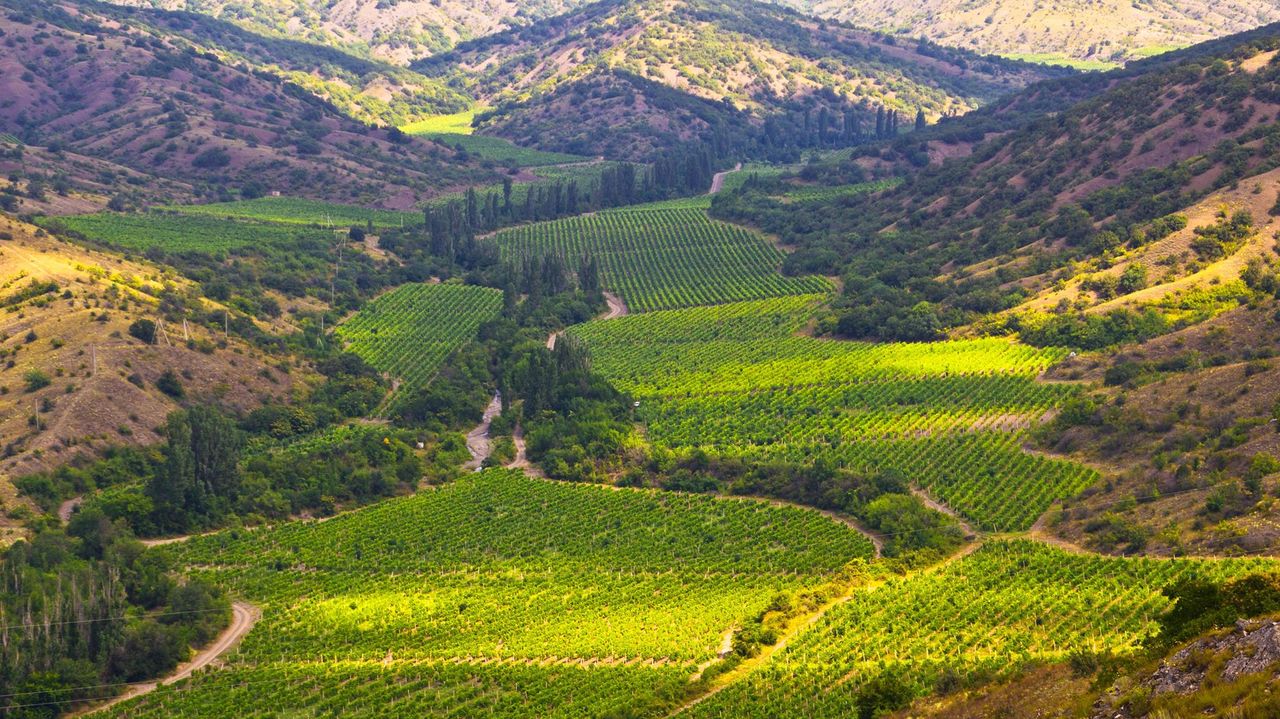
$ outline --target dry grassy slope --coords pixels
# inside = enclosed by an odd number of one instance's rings
[[[1074,59],[1122,62],[1165,48],[1185,46],[1280,20],[1280,3],[1275,0],[1149,0],[1143,3],[1126,0],[933,0],[906,3],[899,0],[790,0],[789,4],[803,7],[822,16],[846,20],[877,29],[927,37],[943,44],[988,53],[1011,54],[1054,54]]]
[[[12,186],[18,190],[17,214],[61,215],[91,213],[104,209],[111,198],[118,195],[127,196],[138,203],[185,201],[192,197],[192,188],[186,184],[135,171],[108,161],[67,151],[51,152],[46,148],[13,144],[0,140],[0,191]],[[32,179],[45,186],[44,199],[31,198],[28,193]],[[54,180],[64,178],[69,186],[62,192],[55,188]]]
[[[626,71],[705,99],[730,100],[738,107],[759,111],[780,99],[800,97],[828,89],[848,99],[912,111],[922,107],[933,116],[949,111],[961,111],[1044,77],[1035,70],[982,62],[976,57],[949,53],[925,54],[912,42],[897,43],[880,35],[833,23],[825,23],[755,2],[725,3],[714,0],[645,0],[601,3],[565,17],[463,46],[443,60],[487,100],[527,96],[584,77],[603,67]]]
[[[14,237],[0,242],[0,304],[33,281],[58,283],[59,292],[0,309],[0,445],[6,448],[0,461],[0,478],[18,476],[64,463],[107,446],[132,443],[147,444],[158,440],[155,430],[178,404],[155,388],[155,380],[168,369],[179,373],[188,397],[212,401],[244,411],[258,406],[266,399],[286,399],[309,378],[305,372],[280,373],[269,358],[234,340],[209,354],[185,347],[182,326],[167,328],[172,344],[145,345],[128,334],[127,327],[138,318],[155,318],[155,300],[137,287],[159,289],[165,282],[181,288],[184,280],[164,275],[161,268],[64,243],[29,226],[0,216],[0,230]],[[24,374],[39,369],[53,380],[48,387],[28,393]],[[189,328],[191,339],[217,343],[221,338],[195,326]],[[11,502],[8,483],[0,480],[0,497]],[[46,401],[37,427],[29,420]],[[128,380],[134,375],[141,379],[142,388]]]
[[[1079,267],[1079,271],[1067,281],[1050,285],[1007,313],[1018,314],[1029,310],[1047,312],[1064,303],[1091,313],[1103,313],[1122,308],[1135,308],[1160,302],[1194,290],[1236,280],[1250,260],[1274,257],[1275,235],[1280,229],[1280,219],[1269,214],[1280,198],[1280,168],[1251,177],[1234,188],[1215,192],[1179,213],[1187,218],[1187,227],[1161,240],[1117,256],[1107,261],[1098,260]],[[1256,230],[1237,251],[1214,262],[1198,262],[1191,245],[1196,236],[1195,229],[1214,225],[1224,214],[1229,215],[1240,210],[1248,211],[1255,220]],[[1149,285],[1137,291],[1102,300],[1081,286],[1088,280],[1103,277],[1119,277],[1134,264],[1146,269]],[[1037,276],[1022,282],[1027,286],[1043,286],[1052,280],[1052,276]]]
[[[322,101],[276,80],[224,65],[214,57],[188,49],[186,41],[148,27],[128,26],[68,3],[41,7],[51,23],[6,3],[0,5],[0,44],[0,126],[7,128],[35,144],[61,143],[68,150],[182,181],[238,186],[254,179],[284,193],[331,200],[404,207],[445,188],[475,180],[485,172],[450,162],[451,151],[433,143],[417,140],[395,145],[385,131],[371,129],[347,118]],[[206,155],[216,147],[226,153],[226,166]]]
[[[1258,453],[1280,457],[1280,434],[1269,420],[1280,396],[1280,364],[1274,361],[1251,362],[1246,359],[1256,350],[1280,345],[1280,326],[1274,305],[1255,309],[1242,307],[1202,323],[1136,346],[1126,347],[1114,355],[1083,354],[1053,369],[1048,378],[1101,381],[1104,370],[1121,361],[1157,362],[1193,353],[1213,363],[1200,369],[1167,373],[1160,379],[1133,389],[1108,388],[1103,413],[1110,427],[1076,427],[1055,440],[1055,449],[1100,468],[1108,480],[1071,503],[1049,522],[1051,533],[1086,547],[1109,529],[1090,525],[1108,512],[1150,534],[1145,551],[1159,555],[1179,550],[1199,554],[1265,551],[1280,544],[1280,504],[1273,499],[1280,482],[1274,475],[1264,480],[1261,498],[1240,500],[1239,514],[1206,513],[1206,500],[1222,487],[1232,493]],[[1257,425],[1247,430],[1243,443],[1218,453],[1216,439],[1238,420],[1254,419]],[[1127,498],[1159,495],[1154,499],[1131,505]],[[1178,467],[1186,463],[1192,470],[1179,477]]]
[[[391,4],[379,0],[146,0],[112,0],[116,4],[172,10],[185,9],[236,22],[253,30],[307,41],[340,46],[388,61],[403,64],[451,47],[459,41],[484,35],[539,18],[548,17],[584,4],[586,0],[400,0]]]

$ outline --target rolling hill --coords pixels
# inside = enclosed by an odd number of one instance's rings
[[[1108,390],[1067,409],[1042,435],[1045,446],[1098,468],[1108,480],[1047,519],[1048,526],[1085,545],[1109,551],[1254,551],[1274,540],[1262,463],[1278,450],[1269,421],[1279,394],[1271,360],[1275,258],[1280,101],[1277,26],[1270,27],[1135,65],[1127,71],[1042,85],[961,120],[897,140],[891,148],[852,154],[804,172],[809,182],[834,183],[896,166],[906,182],[878,193],[840,194],[798,204],[787,199],[804,180],[768,180],[714,201],[712,215],[774,232],[789,249],[788,271],[841,275],[845,291],[826,327],[837,336],[912,339],[1014,333],[1030,344],[1073,348],[1078,353],[1048,374],[1062,382],[1099,382]]]
[[[945,49],[922,41],[903,42],[845,25],[819,21],[776,6],[755,2],[731,3],[714,0],[606,0],[555,18],[465,43],[453,51],[416,64],[424,73],[448,79],[495,109],[477,120],[481,131],[551,148],[595,155],[607,127],[614,140],[631,131],[667,138],[709,137],[718,126],[763,125],[766,119],[780,119],[782,126],[764,130],[776,144],[796,131],[859,135],[876,127],[877,110],[895,110],[908,125],[921,110],[929,119],[972,109],[1028,84],[1063,72]]]
[[[1199,0],[1161,0],[1131,3],[1126,0],[1055,0],[1051,2],[995,0],[928,0],[908,4],[891,0],[790,0],[789,4],[823,17],[846,20],[868,27],[912,37],[926,37],[941,44],[980,52],[1091,67],[1113,65],[1253,28],[1280,20],[1280,4],[1273,0],[1210,2]]]
[[[449,160],[454,153],[446,147],[359,123],[305,88],[274,74],[228,63],[180,35],[95,6],[8,0],[0,5],[0,26],[6,51],[0,57],[4,102],[0,104],[0,124],[27,144],[94,157],[143,173],[195,185],[214,196],[252,184],[258,194],[274,191],[329,200],[357,200],[404,208],[429,195],[489,175],[477,167]]]

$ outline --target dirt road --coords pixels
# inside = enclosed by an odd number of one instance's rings
[[[927,507],[943,514],[945,514],[955,519],[961,529],[965,533],[967,537],[977,537],[981,534],[974,528],[959,514],[946,504],[939,502],[922,490],[914,487],[910,491]]]
[[[712,184],[708,194],[713,195],[719,193],[723,188],[724,182],[727,175],[733,172],[741,171],[742,167],[742,163],[737,163],[733,170],[716,173],[713,177]]]
[[[196,671],[209,665],[236,646],[253,627],[262,615],[256,606],[237,601],[232,607],[233,614],[231,623],[211,644],[200,651],[188,662],[179,666],[172,674],[160,680],[133,684],[122,694],[100,705],[69,715],[75,717],[91,715],[121,703],[153,691],[159,686],[172,684],[189,677]]]
[[[79,496],[65,501],[60,504],[57,513],[60,520],[65,524],[69,522],[75,511],[83,503],[83,498]]]
[[[472,460],[464,465],[467,470],[478,471],[492,452],[492,444],[489,433],[492,420],[502,412],[501,394],[496,392],[483,414],[481,423],[468,433],[466,440],[467,447],[472,456]]]

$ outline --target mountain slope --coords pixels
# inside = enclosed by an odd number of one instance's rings
[[[823,17],[849,21],[888,32],[925,37],[942,44],[986,53],[1120,63],[1168,49],[1189,45],[1280,20],[1280,4],[1272,0],[1227,0],[1219,3],[1202,0],[1149,0],[1141,3],[1124,0],[1055,0],[1048,2],[1025,0],[930,0],[908,3],[891,0],[792,0],[788,3]]]
[[[401,0],[389,3],[383,0],[157,0],[112,0],[122,5],[197,12],[237,23],[256,32],[344,48],[367,56],[401,64],[447,49],[462,41],[557,14],[582,3],[574,0]]]
[[[189,41],[155,26],[98,12],[96,5],[5,0],[0,6],[0,25],[6,49],[0,56],[0,127],[33,145],[50,146],[111,161],[135,170],[207,187],[212,194],[254,183],[260,192],[273,191],[331,200],[358,200],[405,208],[430,193],[488,175],[475,168],[449,161],[452,152],[441,146],[363,125],[301,87],[269,73],[228,64]]]
[[[445,78],[498,109],[486,129],[494,133],[564,148],[571,146],[560,133],[602,134],[638,118],[658,132],[697,133],[683,124],[681,116],[650,111],[675,106],[695,115],[693,98],[719,106],[723,123],[744,124],[731,113],[742,110],[757,126],[764,118],[813,112],[804,129],[821,122],[825,130],[856,136],[874,126],[876,110],[895,109],[909,123],[920,110],[929,118],[971,109],[1029,83],[1060,72],[945,49],[923,42],[903,42],[847,26],[815,20],[780,7],[754,2],[724,2],[720,0],[606,0],[566,15],[464,44],[452,52],[417,64],[425,73]],[[593,100],[624,97],[617,108]],[[600,144],[587,143],[577,151],[599,149]],[[551,134],[529,132],[534,125]],[[829,114],[825,119],[816,116],[823,107]],[[524,114],[541,116],[531,122]]]
[[[842,276],[843,295],[819,328],[844,337],[925,340],[952,335],[1018,334],[1025,343],[1072,348],[1078,354],[1049,374],[1054,381],[1101,383],[1106,391],[1068,406],[1042,436],[1043,446],[1095,466],[1108,480],[1049,517],[1042,527],[1095,550],[1133,552],[1250,552],[1274,545],[1280,441],[1272,423],[1280,397],[1280,371],[1273,363],[1278,303],[1275,240],[1280,225],[1280,25],[1135,64],[1127,71],[1043,84],[975,115],[805,170],[803,179],[836,186],[893,167],[906,176],[902,185],[876,193],[835,193],[802,203],[788,200],[802,179],[763,181],[713,201],[713,215],[762,228],[790,248],[788,270]]]

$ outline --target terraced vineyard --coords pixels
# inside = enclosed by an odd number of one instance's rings
[[[502,291],[479,287],[449,284],[411,284],[402,286],[372,301],[336,329],[338,336],[348,344],[348,348],[376,368],[401,381],[403,389],[421,388],[431,380],[446,357],[474,337],[481,324],[497,316],[502,302]]]
[[[222,218],[248,219],[276,223],[316,225],[326,227],[338,227],[363,226],[370,222],[379,227],[398,227],[423,223],[423,215],[418,212],[401,212],[325,202],[301,198],[279,197],[264,197],[251,200],[195,205],[183,205],[167,206],[163,210],[184,214]]]
[[[751,501],[543,482],[506,470],[491,470],[417,496],[394,500],[326,521],[215,535],[167,548],[175,559],[260,605],[264,616],[227,667],[200,676],[184,688],[164,690],[120,707],[115,716],[243,717],[238,699],[264,690],[308,715],[372,716],[391,707],[417,716],[527,716],[533,711],[553,716],[602,716],[629,706],[637,716],[657,715],[685,695],[696,666],[714,656],[728,628],[767,607],[777,594],[820,583],[844,564],[871,557],[871,544],[858,533],[815,512]]]
[[[292,245],[300,241],[334,243],[335,236],[333,231],[269,223],[253,222],[214,216],[155,213],[131,215],[127,214],[101,213],[95,214],[40,219],[42,224],[57,224],[97,241],[123,248],[141,250],[157,247],[170,252],[195,251],[209,253],[223,252],[245,247],[268,245]]]
[[[1063,355],[1060,351],[1036,349],[1001,339],[878,345],[817,340],[796,334],[820,296],[810,295],[655,313],[587,324],[572,330],[591,350],[595,367],[640,401],[639,413],[653,442],[670,447],[700,447],[717,454],[756,459],[782,459],[803,463],[826,457],[841,466],[868,471],[896,468],[987,530],[1026,530],[1054,500],[1078,493],[1097,480],[1097,474],[1085,467],[1022,452],[1023,431],[1039,422],[1076,390],[1068,386],[1038,384],[1033,378]]]
[[[771,659],[767,666],[683,714],[694,718],[744,718],[774,716],[837,717],[857,716],[855,692],[864,682],[883,672],[896,673],[923,690],[945,671],[959,675],[982,668],[1000,674],[1027,660],[1060,660],[1075,650],[1127,653],[1154,630],[1154,618],[1170,605],[1160,590],[1179,579],[1197,577],[1218,580],[1277,569],[1275,560],[1174,560],[1110,558],[1072,555],[1032,541],[990,542],[959,562],[866,588],[825,614],[821,620]]]
[[[589,256],[599,261],[603,285],[622,296],[628,307],[638,312],[816,292],[829,289],[829,281],[819,277],[788,278],[780,275],[783,254],[755,233],[735,226],[710,220],[702,209],[648,206],[529,225],[497,233],[494,239],[506,260],[515,262],[528,257],[560,255],[572,266]]]

